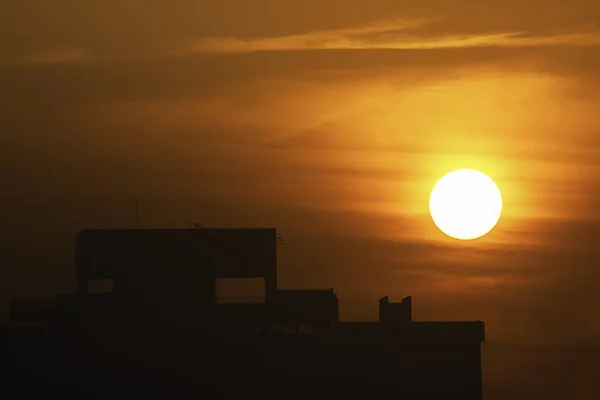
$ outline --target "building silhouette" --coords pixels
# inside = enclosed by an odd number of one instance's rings
[[[165,398],[324,398],[362,395],[371,397],[389,392],[406,399],[440,399],[454,394],[465,400],[480,400],[482,396],[481,347],[485,335],[483,322],[416,322],[412,320],[411,296],[396,303],[385,297],[379,300],[379,322],[339,322],[338,297],[333,290],[281,290],[277,283],[277,234],[275,229],[185,229],[137,230],[83,230],[76,237],[77,292],[58,296],[52,304],[31,303],[15,301],[11,303],[10,325],[2,330],[4,349],[16,379],[35,376],[38,381],[65,390],[87,391],[88,397],[103,398],[128,382],[133,394],[139,395],[148,387],[153,396]],[[245,279],[262,282],[263,293],[257,296],[238,298],[219,298],[217,281]],[[80,371],[96,371],[86,375]]]

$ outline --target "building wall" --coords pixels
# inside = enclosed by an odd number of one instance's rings
[[[444,398],[434,396],[452,396],[467,400],[482,400],[480,348],[478,344],[433,344],[396,343],[392,339],[380,338],[371,342],[359,340],[341,342],[335,334],[326,336],[273,334],[269,336],[258,335],[245,341],[233,340],[229,350],[232,355],[223,358],[224,362],[214,371],[219,376],[226,376],[243,387],[247,381],[266,388],[270,382],[278,382],[299,390],[319,386],[319,394],[328,387],[333,390],[334,398],[343,398],[342,394],[351,394],[358,388],[370,387],[375,391],[382,388],[400,398]],[[243,367],[252,368],[244,378]],[[435,397],[420,397],[429,394]]]
[[[272,322],[279,323],[315,324],[322,326],[328,326],[332,323],[339,321],[339,310],[338,299],[332,288],[328,290],[279,290],[271,303],[272,315]]]

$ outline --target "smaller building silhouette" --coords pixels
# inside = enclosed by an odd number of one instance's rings
[[[48,344],[57,364],[96,369],[112,376],[127,365],[126,376],[148,375],[143,382],[160,382],[171,374],[177,382],[161,386],[174,398],[176,393],[219,393],[226,398],[319,398],[355,395],[372,396],[394,390],[395,395],[407,399],[439,398],[456,395],[465,400],[480,400],[482,396],[481,369],[481,344],[485,336],[483,322],[413,322],[411,296],[392,303],[387,296],[379,299],[379,322],[339,322],[338,297],[333,288],[322,290],[279,290],[277,283],[276,229],[179,229],[174,230],[85,230],[76,235],[77,293],[59,295],[52,305],[11,303],[10,327],[2,331],[15,354],[30,346],[27,341],[19,342],[13,332],[26,332],[31,343],[38,331],[38,340]],[[216,288],[218,279],[258,279],[263,281],[264,293],[252,299],[247,297],[231,301],[219,300]]]
[[[379,321],[386,324],[391,323],[408,323],[412,322],[412,300],[410,296],[403,299],[397,303],[390,303],[388,295],[379,300]]]

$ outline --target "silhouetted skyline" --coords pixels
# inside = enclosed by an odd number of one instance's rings
[[[485,339],[484,321],[413,321],[411,296],[392,303],[387,295],[379,300],[378,322],[340,322],[338,298],[334,289],[287,289],[279,287],[277,276],[278,235],[276,229],[208,229],[197,227],[192,229],[114,230],[82,230],[76,237],[77,292],[58,295],[54,305],[11,302],[10,326],[2,328],[3,360],[16,381],[34,380],[54,393],[91,391],[107,378],[154,374],[160,379],[173,375],[180,383],[156,387],[162,398],[180,398],[180,390],[186,392],[186,398],[213,396],[212,387],[228,399],[271,399],[294,389],[287,397],[317,399],[351,395],[359,391],[379,396],[385,388],[406,399],[428,399],[441,396],[457,396],[466,400],[482,400],[481,344]],[[243,297],[234,302],[219,302],[219,280],[252,284],[254,280],[262,281],[262,302],[247,302]],[[62,365],[78,369],[97,369],[96,379],[61,384],[71,375]],[[140,385],[157,385],[156,380],[140,379]],[[131,364],[131,371],[123,375],[121,363]],[[315,393],[312,385],[323,387]]]

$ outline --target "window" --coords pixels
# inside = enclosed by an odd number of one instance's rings
[[[24,327],[42,327],[44,323],[40,322],[23,322],[17,321],[13,323],[15,326]]]
[[[216,297],[215,301],[218,303],[265,303],[265,278],[217,278],[215,283]]]
[[[298,329],[298,333],[301,334],[311,334],[312,332],[312,325],[300,325]]]
[[[88,292],[95,294],[109,293],[113,293],[115,285],[113,279],[95,279],[88,281]]]

